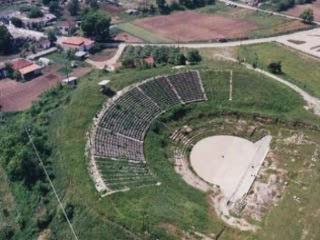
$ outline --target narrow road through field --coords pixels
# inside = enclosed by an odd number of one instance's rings
[[[247,9],[260,12],[266,13],[271,15],[284,17],[290,19],[297,20],[301,21],[301,18],[293,16],[292,16],[278,12],[270,11],[271,10],[266,10],[256,7],[251,6],[246,4],[236,2],[227,0],[217,0],[226,4],[230,4],[229,3],[237,6],[238,7]],[[319,25],[320,25],[320,22],[316,21],[313,21],[314,24]]]
[[[279,77],[272,74],[261,69],[256,68],[254,71],[261,73],[283,84],[289,87],[301,95],[307,104],[307,109],[311,109],[315,115],[320,116],[320,100],[317,98],[312,96],[300,88],[293,84]],[[246,66],[249,68],[254,69],[250,66]]]

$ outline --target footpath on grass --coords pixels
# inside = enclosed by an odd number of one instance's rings
[[[312,111],[315,115],[320,116],[320,99],[317,98],[312,96],[297,86],[291,83],[284,79],[270,73],[259,68],[253,68],[250,64],[246,63],[241,63],[248,69],[258,72],[283,84],[289,87],[299,94],[303,98],[306,103],[307,104],[305,108]],[[238,62],[238,60],[234,58],[230,57],[227,57],[220,54],[217,54],[216,56],[230,61],[237,62]]]

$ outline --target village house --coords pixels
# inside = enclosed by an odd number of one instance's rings
[[[77,37],[73,36],[75,37],[69,37],[62,41],[62,47],[65,49],[74,49],[80,51],[89,51],[94,45],[95,41],[82,37]]]
[[[21,74],[21,78],[24,80],[28,80],[32,78],[41,74],[41,67],[38,65],[29,60],[24,59],[20,58],[12,61],[12,66],[13,70],[17,71]]]
[[[150,57],[144,58],[145,63],[150,66],[154,66],[155,65],[155,61],[153,57],[152,56],[148,56]]]
[[[51,47],[51,43],[49,39],[47,38],[41,38],[38,43],[41,48],[45,49],[49,49]]]
[[[64,23],[63,21],[59,27],[59,29],[62,35],[70,35],[73,30],[77,28],[77,23],[73,21],[65,21]]]
[[[18,11],[15,12],[11,14],[10,13],[10,18],[14,17],[20,19],[22,22],[24,27],[30,29],[40,29],[51,24],[51,23],[57,19],[58,18],[54,15],[50,13],[44,13],[43,17],[33,18],[29,18],[25,13]]]

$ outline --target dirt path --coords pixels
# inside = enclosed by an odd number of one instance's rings
[[[320,116],[320,100],[317,98],[310,95],[306,92],[300,88],[293,84],[279,77],[272,74],[261,69],[254,69],[254,71],[261,73],[283,84],[289,87],[301,95],[307,104],[306,109],[311,110],[312,110],[315,115]],[[247,67],[252,69],[252,67],[248,66]]]
[[[123,52],[127,45],[125,44],[120,44],[116,53],[113,57],[105,61],[95,61],[88,59],[87,58],[86,62],[94,66],[98,69],[103,69],[108,66],[111,66],[117,63]]]

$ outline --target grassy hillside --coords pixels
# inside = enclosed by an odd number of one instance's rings
[[[312,57],[307,56],[296,51],[275,43],[267,43],[258,45],[242,46],[240,49],[240,57],[245,58],[248,62],[252,62],[256,57],[257,55],[258,59],[258,67],[262,68],[267,70],[267,66],[273,61],[281,61],[283,74],[280,75],[280,76],[297,85],[314,96],[320,97],[320,68],[319,61]]]
[[[111,79],[111,88],[118,91],[127,85],[160,74],[168,74],[173,71],[168,67],[160,67],[155,69],[139,70],[123,70],[119,73],[109,74],[95,71],[82,78],[76,89],[61,88],[47,94],[40,103],[36,104],[30,111],[15,116],[7,124],[7,128],[1,129],[0,139],[1,143],[12,144],[13,150],[21,146],[10,142],[11,135],[22,130],[23,125],[38,126],[39,131],[48,138],[43,138],[42,142],[50,146],[50,156],[44,156],[54,176],[54,184],[63,203],[73,206],[72,217],[72,223],[80,239],[178,239],[187,231],[198,231],[204,233],[217,233],[223,228],[223,224],[216,218],[208,202],[206,195],[187,185],[174,171],[171,164],[167,159],[170,155],[170,149],[153,147],[162,145],[162,141],[151,131],[146,140],[146,151],[148,162],[163,185],[159,187],[142,188],[101,198],[95,189],[92,181],[88,173],[88,164],[85,155],[86,133],[92,123],[92,119],[107,98],[99,92],[98,82],[106,78]],[[296,93],[274,81],[236,65],[223,62],[216,62],[208,61],[192,68],[199,69],[210,101],[193,105],[194,114],[227,111],[256,112],[261,114],[288,119],[296,119],[301,118],[306,121],[314,122],[318,121],[313,115],[303,109],[303,101]],[[71,232],[59,209],[50,188],[44,196],[39,198],[38,187],[26,188],[17,180],[10,188],[18,209],[24,209],[24,216],[34,220],[26,222],[26,227],[16,231],[16,239],[32,239],[45,229],[50,229],[51,239],[72,239]],[[228,73],[216,73],[211,69],[234,69],[234,99],[231,103],[228,99]],[[255,239],[254,236],[227,228],[224,235],[224,240],[245,239]],[[50,216],[45,225],[39,225],[39,217]]]

